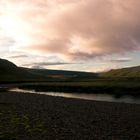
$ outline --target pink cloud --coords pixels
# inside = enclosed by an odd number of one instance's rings
[[[22,46],[18,48],[25,50],[30,50],[38,52],[42,52],[48,54],[56,54],[62,56],[63,58],[78,59],[86,59],[113,54],[117,54],[140,50],[140,29],[139,31],[140,20],[139,18],[140,12],[139,8],[140,2],[139,0],[116,0],[118,1],[112,0],[78,0],[51,0],[53,1],[45,0],[30,0],[32,1],[25,0],[20,2],[16,0],[10,1],[6,0],[7,8],[1,12],[6,15],[11,15],[10,10],[23,24],[25,30],[19,31],[19,36],[27,36],[29,41],[24,46],[19,43],[18,46]],[[17,8],[13,11],[11,11],[10,8]]]

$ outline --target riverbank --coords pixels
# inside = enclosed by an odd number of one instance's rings
[[[99,140],[105,139],[109,140],[110,139],[121,140],[128,139],[126,140],[140,139],[140,105],[120,103],[103,102],[89,101],[74,99],[67,99],[59,97],[54,97],[43,95],[27,94],[11,92],[1,92],[0,95],[0,139],[3,140],[10,139],[19,140],[45,140],[50,139],[48,140],[54,139],[52,140],[66,139],[70,140],[75,139],[79,140],[80,139],[84,139],[82,140],[89,139]]]
[[[7,82],[9,81],[0,84],[1,90],[1,91],[4,90],[5,91],[7,87],[7,90],[15,88],[18,88],[24,90],[33,90],[37,92],[58,92],[73,93],[84,94],[82,93],[93,94],[107,94],[112,95],[116,98],[120,98],[124,96],[131,96],[135,98],[140,98],[140,79],[138,78],[131,78],[133,79],[125,78],[82,78],[58,78],[52,79],[50,78],[43,82],[36,81],[28,82]]]
[[[108,94],[113,95],[117,98],[119,98],[123,96],[132,96],[136,98],[140,98],[140,79],[91,79],[87,78],[78,79],[78,78],[76,79],[72,78],[74,79],[70,79],[57,81],[40,82],[30,83],[22,83],[19,85],[17,85],[18,88],[28,90],[34,90],[38,92],[58,92],[77,93],[81,93],[94,94],[92,93],[99,94]]]

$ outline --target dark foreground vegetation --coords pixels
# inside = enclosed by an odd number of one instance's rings
[[[91,140],[89,139],[98,140],[136,140],[140,139],[140,105],[119,103],[100,102],[71,99],[67,99],[58,97],[51,97],[44,95],[27,94],[7,92],[1,92],[0,95],[0,140]]]

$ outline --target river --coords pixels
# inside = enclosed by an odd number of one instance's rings
[[[107,94],[94,94],[78,93],[69,93],[53,92],[37,92],[33,90],[24,90],[16,88],[14,89],[9,90],[12,91],[22,93],[29,93],[38,94],[42,94],[50,96],[55,96],[67,98],[72,98],[79,99],[88,100],[101,101],[116,102],[130,103],[135,104],[140,104],[140,98],[136,98],[131,96],[123,96],[119,98],[115,98],[113,95]]]

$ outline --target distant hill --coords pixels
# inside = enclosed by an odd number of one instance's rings
[[[30,73],[44,76],[57,78],[58,77],[96,77],[99,75],[97,73],[83,72],[76,71],[72,71],[58,70],[43,69],[32,69],[26,68],[25,69],[29,71],[27,72],[31,72]]]
[[[0,81],[25,81],[26,79],[28,80],[32,79],[30,80],[37,78],[38,76],[28,72],[28,71],[22,68],[16,66],[16,65],[9,61],[4,59],[0,59]]]
[[[4,59],[0,59],[0,81],[45,81],[49,79],[50,78],[54,78],[75,77],[97,77],[98,74],[94,73],[84,72],[68,71],[60,70],[56,70],[40,69],[34,69],[19,67],[14,64],[13,63],[9,61]]]
[[[9,61],[4,59],[0,59],[0,81],[46,81],[50,80],[50,78],[57,80],[58,79],[59,81],[59,78],[81,78],[88,77],[86,78],[92,77],[90,78],[107,77],[140,77],[140,66],[135,67],[118,69],[114,70],[111,70],[107,72],[101,73],[80,72],[76,71],[55,70],[45,69],[33,69],[21,67],[16,66],[16,65]]]
[[[109,77],[140,77],[140,66],[135,66],[137,67],[133,67],[118,69],[110,70],[110,71],[102,73],[100,73],[100,76]]]

